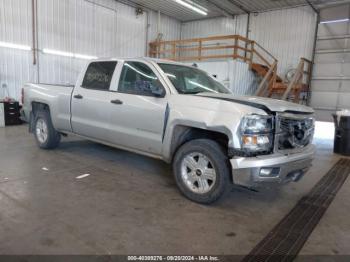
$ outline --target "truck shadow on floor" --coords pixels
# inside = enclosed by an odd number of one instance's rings
[[[73,159],[71,161],[79,161],[88,162],[93,165],[107,164],[113,166],[117,169],[122,165],[124,169],[137,170],[136,174],[139,174],[144,180],[144,176],[157,176],[159,180],[160,185],[171,188],[176,188],[176,184],[173,177],[171,165],[160,160],[101,144],[86,140],[82,140],[73,140],[63,141],[56,150],[61,154],[65,155]],[[281,198],[285,193],[284,188],[291,185],[275,186],[267,186],[254,191],[249,189],[234,185],[231,185],[227,191],[226,196],[213,205],[218,205],[232,203],[245,205],[252,201],[266,203],[271,203]]]

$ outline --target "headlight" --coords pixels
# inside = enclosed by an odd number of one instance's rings
[[[243,118],[241,124],[240,128],[241,142],[241,147],[246,150],[255,152],[271,150],[273,141],[273,116],[257,115],[248,115]]]
[[[257,115],[249,115],[244,117],[241,123],[241,129],[242,133],[246,134],[267,133],[272,131],[273,127],[273,117],[271,116]]]

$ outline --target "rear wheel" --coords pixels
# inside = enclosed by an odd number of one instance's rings
[[[56,148],[59,144],[61,139],[61,135],[57,132],[53,126],[49,112],[47,111],[41,110],[43,111],[39,111],[35,114],[34,127],[34,135],[37,143],[40,148],[47,149],[52,149]]]
[[[191,200],[203,204],[208,204],[212,203],[221,197],[224,193],[228,185],[230,172],[229,168],[228,159],[223,149],[214,141],[206,139],[197,139],[189,142],[180,147],[174,158],[173,165],[173,169],[177,185],[182,193]]]

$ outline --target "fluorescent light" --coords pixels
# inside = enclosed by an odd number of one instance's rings
[[[208,10],[201,6],[193,3],[192,1],[192,3],[186,2],[182,0],[173,0],[177,3],[194,11],[202,15],[206,16],[208,11]]]
[[[17,49],[30,51],[31,49],[31,47],[26,45],[22,45],[6,42],[1,42],[0,40],[0,47],[4,47],[9,48]]]
[[[43,52],[47,54],[59,55],[60,56],[73,57],[74,55],[73,53],[61,51],[57,50],[49,49],[44,48],[46,49],[43,49]]]
[[[346,19],[331,20],[319,22],[322,24],[337,23],[342,22],[346,22],[350,20],[349,18],[344,18]]]
[[[99,57],[87,55],[81,54],[74,54],[74,57],[77,58],[90,60],[92,59],[96,59]]]
[[[85,59],[89,60],[93,59],[97,59],[99,57],[93,56],[82,54],[67,52],[58,50],[48,49],[44,48],[43,51],[44,53],[49,54],[55,55],[68,57],[72,57],[81,59]]]

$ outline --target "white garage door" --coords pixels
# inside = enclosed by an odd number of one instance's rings
[[[318,120],[331,121],[331,114],[337,110],[342,109],[350,109],[350,31],[349,12],[349,5],[342,6],[321,12],[321,21],[328,23],[320,23],[318,31],[318,36],[316,45],[315,64],[313,75],[311,105],[316,109]],[[343,21],[333,21],[341,19]]]

